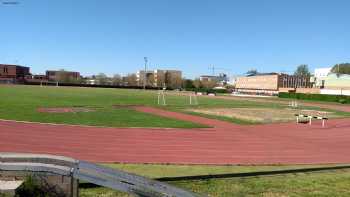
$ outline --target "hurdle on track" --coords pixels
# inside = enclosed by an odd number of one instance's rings
[[[322,127],[325,127],[325,121],[329,119],[326,117],[317,116],[313,116],[302,114],[295,114],[295,115],[297,119],[297,124],[301,123],[300,122],[300,118],[307,118],[309,122],[309,125],[312,125],[312,119],[322,120]]]

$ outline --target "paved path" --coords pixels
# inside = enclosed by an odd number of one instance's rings
[[[278,163],[287,164],[346,163],[350,163],[350,119],[344,119],[332,120],[327,123],[327,128],[322,128],[318,121],[312,126],[301,124],[276,124],[252,126],[240,126],[221,121],[145,107],[137,109],[145,112],[212,125],[215,128],[199,129],[150,129],[128,128],[104,128],[77,126],[58,125],[27,123],[20,123],[13,121],[0,121],[0,152],[24,152],[57,154],[95,162],[155,163],[198,164],[274,164]]]

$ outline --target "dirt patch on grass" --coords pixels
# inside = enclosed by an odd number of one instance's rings
[[[49,107],[51,108],[38,108],[37,111],[43,113],[70,113],[87,112],[92,112],[96,110],[94,109],[83,107],[57,107],[53,108]]]
[[[188,111],[210,115],[220,116],[225,117],[239,119],[248,121],[252,122],[263,123],[269,123],[284,122],[295,121],[295,114],[302,114],[316,116],[329,117],[327,118],[333,117],[337,117],[331,112],[320,111],[312,110],[303,110],[287,108],[283,109],[259,108],[213,108],[208,109],[192,109],[188,110]]]

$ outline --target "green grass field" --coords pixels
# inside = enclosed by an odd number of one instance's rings
[[[343,170],[306,173],[296,173],[280,175],[247,177],[245,178],[217,178],[205,180],[177,181],[168,182],[169,184],[205,195],[218,197],[245,196],[271,196],[275,197],[286,196],[349,196],[350,192],[348,189],[350,186],[350,168]],[[114,164],[109,166],[133,173],[140,174],[152,178],[213,174],[252,172],[270,171],[292,169],[297,169],[319,167],[327,167],[335,165],[311,165],[279,166],[213,166],[161,165]],[[123,193],[114,191],[102,187],[82,188],[80,190],[80,195],[84,197],[97,196],[123,197],[128,195]]]
[[[113,107],[113,105],[156,105],[156,92],[137,90],[111,89],[93,88],[46,87],[32,86],[0,86],[0,96],[2,104],[0,108],[0,118],[5,119],[27,121],[53,123],[75,124],[100,126],[121,127],[163,127],[184,128],[203,127],[203,125],[167,118],[160,117],[135,111],[131,109],[122,107]],[[96,111],[90,112],[64,113],[41,113],[36,110],[41,107],[85,107],[92,108]]]
[[[199,103],[198,107],[189,105],[189,97],[177,95],[176,93],[171,93],[167,95],[167,107],[157,106],[157,91],[146,91],[140,90],[118,89],[90,88],[64,87],[15,86],[0,85],[0,91],[1,104],[0,109],[0,119],[16,120],[37,122],[54,123],[116,127],[160,127],[183,128],[189,128],[206,127],[205,125],[201,125],[189,122],[160,117],[135,111],[133,109],[122,107],[113,107],[113,105],[144,105],[161,107],[169,110],[180,111],[190,108],[211,108],[215,107],[234,108],[282,108],[286,106],[279,103],[263,102],[255,102],[244,99],[238,100],[232,100],[203,97],[198,97]],[[43,107],[82,107],[94,109],[94,111],[90,112],[62,113],[41,113],[36,110]],[[226,118],[206,115],[197,113],[197,115],[229,121],[239,124],[254,124],[254,122],[231,118]],[[335,112],[341,117],[349,116],[349,113]]]

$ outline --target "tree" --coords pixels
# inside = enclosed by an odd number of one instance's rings
[[[62,83],[80,83],[81,81],[80,77],[79,79],[74,78],[70,73],[71,72],[66,71],[63,69],[62,69],[58,71],[56,75],[56,81]]]
[[[303,65],[299,65],[294,73],[295,76],[311,76],[311,74],[309,70],[308,65],[302,64]]]
[[[107,75],[103,73],[99,73],[99,74],[95,76],[97,80],[99,85],[104,85],[108,84],[109,79],[108,79]]]
[[[342,74],[350,74],[350,63],[340,63],[342,64],[338,64],[334,65],[332,69],[331,70],[332,73],[335,73],[339,75]]]
[[[169,87],[173,89],[180,88],[181,88],[182,82],[182,80],[181,75],[178,75],[174,73],[169,73],[167,72],[165,76],[166,78],[166,83],[167,87]]]
[[[115,74],[112,79],[112,84],[115,85],[121,85],[122,83],[122,78],[119,74]]]
[[[185,77],[182,81],[182,87],[185,89],[191,89],[195,87],[193,83],[193,80],[189,79],[185,79]]]
[[[193,86],[198,89],[199,88],[203,87],[202,86],[202,83],[201,83],[200,79],[196,78],[193,82]]]
[[[258,74],[259,72],[258,73],[257,69],[250,69],[252,70],[248,70],[246,74],[248,76],[253,76]]]
[[[201,81],[202,87],[203,87],[207,89],[211,89],[215,87],[216,85],[217,87],[218,81],[214,79],[211,80],[205,81]]]
[[[128,86],[137,86],[137,76],[134,74],[128,74],[127,76],[123,78],[124,83]]]

